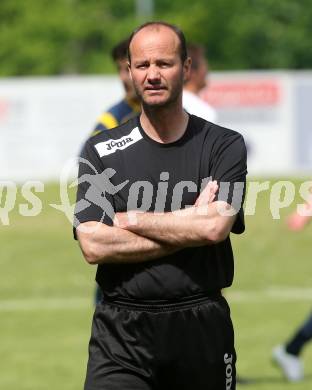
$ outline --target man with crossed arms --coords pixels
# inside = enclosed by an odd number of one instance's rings
[[[177,27],[163,22],[151,22],[138,27],[131,36],[129,42],[129,70],[137,93],[141,101],[141,114],[123,125],[90,138],[85,144],[79,169],[79,178],[94,175],[95,180],[83,181],[78,185],[77,202],[85,202],[86,207],[77,209],[75,215],[75,233],[86,261],[98,265],[96,279],[103,292],[104,301],[95,308],[91,335],[85,389],[126,390],[172,389],[187,390],[235,390],[235,354],[233,329],[228,305],[220,290],[231,285],[233,278],[233,255],[229,237],[230,232],[242,233],[244,229],[242,206],[246,173],[246,150],[243,138],[239,133],[220,127],[184,111],[182,105],[183,82],[189,76],[191,61],[187,56],[184,34]],[[119,191],[108,191],[98,178],[109,171],[110,188],[121,187]],[[109,200],[115,212],[114,217],[101,208],[100,196]]]

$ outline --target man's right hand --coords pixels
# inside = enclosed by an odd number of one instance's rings
[[[207,205],[213,202],[215,198],[215,196],[217,192],[219,187],[216,180],[208,182],[208,183],[202,192],[201,192],[194,205],[196,207]]]

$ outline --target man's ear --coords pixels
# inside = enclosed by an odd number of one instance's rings
[[[131,80],[133,80],[132,77],[131,68],[131,64],[128,60],[127,62],[128,70]]]

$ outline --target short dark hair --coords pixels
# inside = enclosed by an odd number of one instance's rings
[[[128,38],[121,41],[112,48],[111,55],[111,56],[115,63],[116,62],[119,60],[123,60],[127,59],[128,56],[128,52],[129,38]]]
[[[161,21],[155,21],[151,22],[148,22],[141,25],[134,30],[130,36],[128,42],[128,47],[127,54],[129,63],[131,62],[130,47],[131,42],[134,36],[141,30],[146,27],[159,26],[164,26],[170,28],[177,36],[179,40],[179,45],[180,57],[183,64],[186,59],[187,59],[187,55],[186,40],[184,34],[181,29],[176,26],[172,24]]]
[[[190,43],[187,46],[187,53],[189,57],[190,57],[192,61],[191,66],[192,69],[196,70],[198,69],[200,64],[200,60],[203,58],[205,58],[205,51],[204,47],[198,44]]]

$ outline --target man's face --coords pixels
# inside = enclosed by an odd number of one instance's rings
[[[126,94],[127,97],[132,99],[136,97],[136,93],[129,72],[127,59],[125,58],[126,59],[117,60],[117,65],[119,76],[123,84]]]
[[[169,28],[164,26],[160,26],[156,29],[152,28],[144,28],[137,33],[133,38],[130,45],[131,62],[130,67],[130,72],[135,89],[138,95],[147,106],[164,106],[176,101],[181,98],[184,79],[190,70],[190,64],[188,60],[182,65],[179,50],[179,40],[175,33]]]

